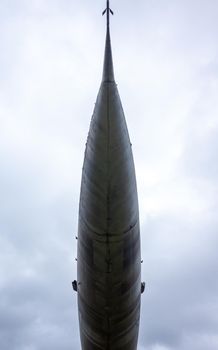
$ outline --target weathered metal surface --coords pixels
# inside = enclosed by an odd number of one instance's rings
[[[106,40],[103,77],[92,118],[86,146],[82,177],[79,213],[77,270],[77,284],[75,288],[78,292],[78,303],[81,343],[83,350],[136,350],[137,345],[140,311],[141,287],[141,263],[139,221],[137,191],[133,158],[131,146],[123,110],[114,77],[109,28],[108,21]]]

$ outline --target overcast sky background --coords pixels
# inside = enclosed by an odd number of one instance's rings
[[[217,159],[218,147],[218,0],[142,0],[134,1],[114,0],[110,3],[115,15],[111,20],[111,28],[115,73],[133,147],[139,195],[143,265],[142,280],[146,282],[146,291],[143,296],[138,350],[218,350],[218,163]],[[76,296],[71,289],[71,281],[76,278],[76,241],[80,183],[85,144],[90,121],[101,79],[105,36],[105,19],[100,16],[106,1],[42,0],[0,0],[0,195],[0,350],[73,350],[80,349]]]

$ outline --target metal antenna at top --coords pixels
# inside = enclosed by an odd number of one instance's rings
[[[103,16],[106,12],[107,14],[107,28],[109,28],[110,24],[110,13],[113,15],[114,14],[112,10],[110,9],[109,0],[107,0],[107,6],[105,10],[104,10],[102,14]]]

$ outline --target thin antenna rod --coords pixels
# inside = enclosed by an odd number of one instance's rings
[[[110,8],[109,0],[107,0],[107,6],[105,10],[104,10],[102,14],[103,16],[106,12],[107,26],[106,35],[105,50],[104,61],[103,72],[103,76],[102,81],[107,82],[114,82],[114,77],[113,64],[112,53],[110,35],[110,14],[114,15],[113,14],[113,12]]]
[[[114,15],[112,14],[114,14],[112,10],[110,8],[109,0],[107,0],[106,8],[103,12],[102,14],[103,16],[106,12],[107,14],[107,28],[109,31],[110,25],[110,14]]]

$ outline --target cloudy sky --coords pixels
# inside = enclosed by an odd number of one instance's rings
[[[112,38],[115,73],[133,145],[139,195],[143,265],[142,278],[146,283],[146,291],[143,296],[138,350],[218,350],[218,160],[218,45],[218,0],[138,0],[136,5],[133,1],[115,0],[110,3],[115,15],[112,19]],[[71,281],[76,278],[76,245],[74,237],[77,231],[78,208],[81,172],[86,139],[90,121],[101,78],[105,35],[105,19],[100,16],[106,1],[42,0],[0,0],[0,195],[0,349],[5,350],[80,350],[76,297],[71,288]]]

